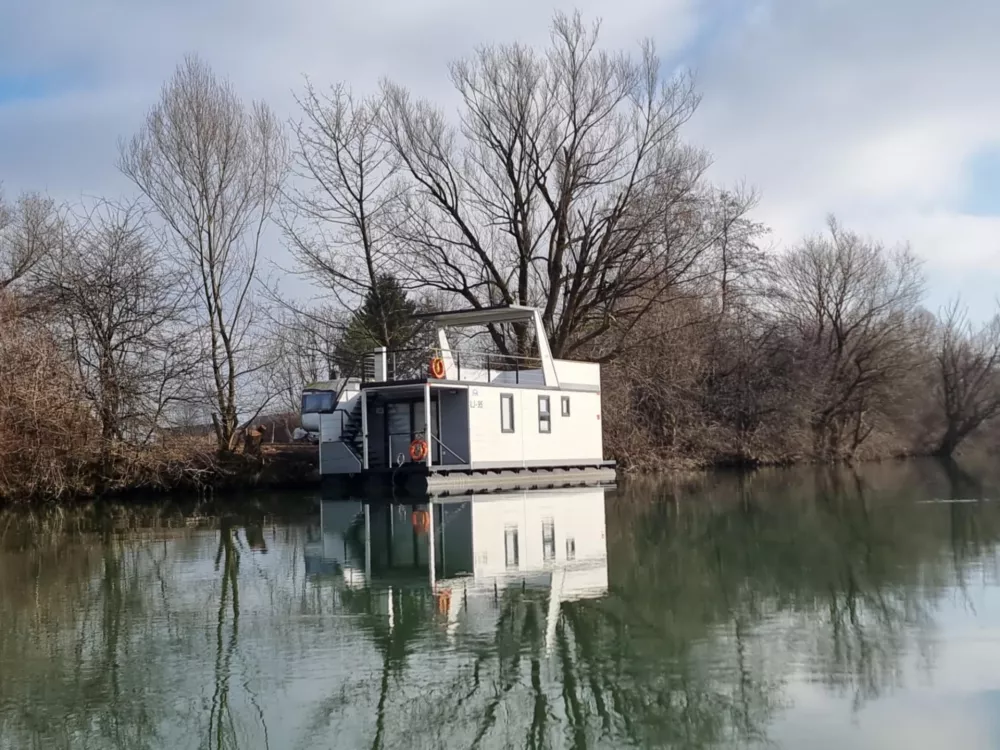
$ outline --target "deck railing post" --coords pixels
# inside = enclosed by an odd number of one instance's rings
[[[425,459],[425,464],[428,469],[432,466],[433,444],[433,428],[431,420],[431,412],[430,385],[425,383],[424,388],[424,423],[427,436],[427,453]]]
[[[431,591],[434,592],[436,585],[436,542],[435,538],[436,530],[434,522],[434,503],[429,501],[428,506],[429,523],[428,534],[428,544],[429,580]]]
[[[365,501],[364,508],[365,538],[365,567],[366,585],[370,585],[371,581],[371,531],[370,504]]]
[[[369,470],[369,452],[367,402],[367,392],[362,390],[361,397],[362,437],[363,446],[362,465],[364,470]]]
[[[386,382],[388,378],[388,359],[386,347],[377,347],[374,352],[374,376],[373,378],[375,382]]]

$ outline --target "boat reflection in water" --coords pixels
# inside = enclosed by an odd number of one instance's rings
[[[439,499],[415,506],[363,501],[324,501],[321,512],[321,538],[305,547],[306,575],[338,578],[348,588],[372,587],[376,613],[393,618],[393,598],[403,590],[422,589],[433,595],[438,612],[445,616],[449,633],[459,629],[468,634],[493,632],[498,611],[494,603],[502,591],[514,588],[548,593],[547,645],[551,647],[560,603],[604,596],[608,583],[604,487],[580,488],[479,495]]]

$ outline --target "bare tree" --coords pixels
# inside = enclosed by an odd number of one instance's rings
[[[775,260],[773,297],[786,338],[784,346],[793,353],[802,396],[809,402],[815,457],[851,456],[875,429],[877,415],[892,396],[892,387],[913,363],[914,347],[910,327],[924,288],[919,260],[905,247],[891,250],[842,229],[831,216],[828,235],[811,238]]]
[[[81,403],[71,365],[45,325],[17,309],[18,303],[10,296],[0,295],[0,498],[8,500],[44,495],[59,497],[86,490],[89,480],[88,464],[92,457],[91,418]]]
[[[379,99],[356,103],[340,89],[321,101],[310,88],[303,102],[305,121],[298,129],[301,171],[313,189],[294,198],[297,215],[315,223],[312,234],[293,233],[293,246],[309,273],[356,295],[372,289],[374,268],[392,275],[408,290],[419,288],[457,305],[525,304],[540,307],[557,357],[588,351],[605,359],[619,352],[640,315],[685,284],[709,277],[716,269],[706,262],[727,235],[735,239],[753,197],[744,191],[722,194],[703,182],[708,155],[681,143],[680,130],[699,104],[690,78],[662,79],[661,63],[650,44],[643,45],[639,59],[598,49],[598,27],[586,28],[580,16],[555,16],[551,48],[542,53],[516,45],[481,48],[472,59],[453,64],[450,74],[462,100],[459,123],[452,123],[432,104],[415,100],[399,85],[385,83]],[[527,326],[515,326],[512,339],[499,329],[490,331],[495,347],[505,353],[530,354]],[[316,223],[330,226],[328,234],[315,230]]]
[[[343,334],[344,324],[336,321],[343,315],[325,306],[316,309],[303,311],[283,310],[273,316],[269,332],[270,344],[273,348],[271,377],[282,408],[289,412],[298,412],[301,405],[302,390],[308,384],[332,378],[337,368],[337,349]]]
[[[278,120],[267,106],[257,102],[247,109],[229,82],[220,81],[202,61],[189,56],[163,89],[160,102],[151,110],[141,131],[121,147],[120,168],[137,186],[166,223],[179,256],[186,258],[197,279],[211,369],[211,416],[220,449],[231,450],[235,447],[241,412],[255,412],[262,408],[258,398],[245,398],[246,382],[257,376],[261,365],[255,333],[257,314],[254,297],[262,238],[287,166],[286,143]]]
[[[376,345],[397,349],[408,346],[414,326],[399,319],[416,308],[405,300],[407,288],[388,272],[394,257],[393,212],[400,195],[395,155],[381,128],[382,100],[375,98],[357,100],[340,84],[323,95],[309,85],[299,102],[303,117],[293,125],[296,143],[294,187],[286,193],[281,220],[292,251],[305,272],[331,294],[336,305],[343,311],[358,311],[352,317],[334,313],[330,305],[308,311],[300,310],[294,317],[310,331],[335,332],[340,344],[346,335],[354,346],[341,347],[335,366],[346,375],[360,375],[360,344],[367,352]]]
[[[198,351],[191,345],[191,324],[185,317],[192,296],[183,274],[166,263],[167,254],[159,237],[150,229],[143,211],[136,205],[118,205],[102,202],[83,218],[56,255],[46,264],[45,281],[56,299],[55,328],[75,364],[82,393],[99,424],[104,478],[110,478],[121,446],[141,447],[147,444],[161,425],[164,412],[171,404],[188,396]]]
[[[52,252],[59,242],[63,224],[55,203],[50,199],[35,193],[25,193],[13,205],[8,204],[0,194],[0,291],[6,290],[16,283],[30,278],[44,259]]]
[[[393,239],[392,234],[391,207],[398,194],[394,154],[380,127],[382,102],[375,98],[356,100],[343,85],[334,86],[328,94],[321,94],[310,83],[298,101],[303,119],[293,124],[295,145],[293,174],[298,178],[286,193],[282,214],[282,223],[292,251],[308,275],[331,293],[344,309],[354,309],[372,291],[377,292],[377,281],[384,265],[389,262]]]
[[[975,330],[967,317],[967,312],[956,300],[944,312],[941,318],[935,356],[937,381],[935,391],[935,399],[944,421],[944,428],[935,448],[935,454],[944,457],[951,456],[963,440],[985,422],[1000,414],[1000,314]]]

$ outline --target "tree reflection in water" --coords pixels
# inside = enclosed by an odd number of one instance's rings
[[[212,750],[220,750],[239,747],[236,728],[229,704],[229,686],[233,657],[237,647],[239,635],[239,559],[238,539],[234,536],[231,519],[224,518],[220,523],[218,548],[215,558],[215,568],[221,575],[221,589],[217,617],[214,691],[209,722],[208,747]],[[224,638],[228,607],[231,603],[231,619],[228,639]]]
[[[941,607],[960,606],[973,588],[996,585],[1000,514],[995,475],[947,464],[915,462],[863,468],[707,476],[664,484],[635,484],[610,496],[606,504],[606,589],[601,596],[566,597],[553,607],[547,578],[525,573],[520,584],[463,592],[457,572],[438,570],[438,586],[447,574],[453,606],[441,608],[419,563],[412,574],[399,570],[399,560],[427,561],[416,547],[383,566],[377,550],[366,578],[363,519],[345,528],[336,566],[314,570],[315,533],[309,525],[227,517],[163,528],[66,535],[35,520],[29,534],[17,534],[24,520],[0,519],[0,748],[39,748],[476,747],[766,747],[776,719],[796,710],[793,682],[805,680],[859,709],[912,682],[918,667],[933,681],[942,638]]]

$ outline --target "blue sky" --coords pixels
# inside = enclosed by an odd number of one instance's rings
[[[988,216],[1000,216],[1000,143],[973,154],[966,166],[969,176],[969,180],[961,206],[963,211],[973,215]]]
[[[932,309],[960,292],[977,318],[989,315],[1000,287],[1000,99],[992,95],[1000,63],[994,32],[1000,25],[1000,3],[967,0],[580,0],[572,6],[549,2],[468,0],[381,0],[360,4],[337,0],[187,0],[177,3],[147,0],[36,0],[0,4],[0,178],[8,194],[25,189],[45,190],[62,199],[121,194],[129,189],[114,168],[118,138],[132,133],[182,55],[196,50],[249,97],[264,98],[284,116],[294,116],[293,94],[307,73],[318,85],[344,80],[362,92],[386,75],[446,104],[454,101],[445,64],[483,42],[516,40],[543,45],[552,9],[578,7],[588,18],[602,18],[605,44],[627,48],[648,35],[655,40],[667,67],[689,66],[697,73],[704,104],[687,129],[687,138],[714,153],[713,178],[722,183],[746,181],[761,192],[758,218],[772,226],[778,245],[821,230],[825,216],[834,211],[846,225],[891,244],[907,241],[926,262]]]
[[[0,106],[10,106],[19,101],[54,95],[58,86],[57,82],[51,78],[43,75],[26,75],[8,74],[0,78]]]

